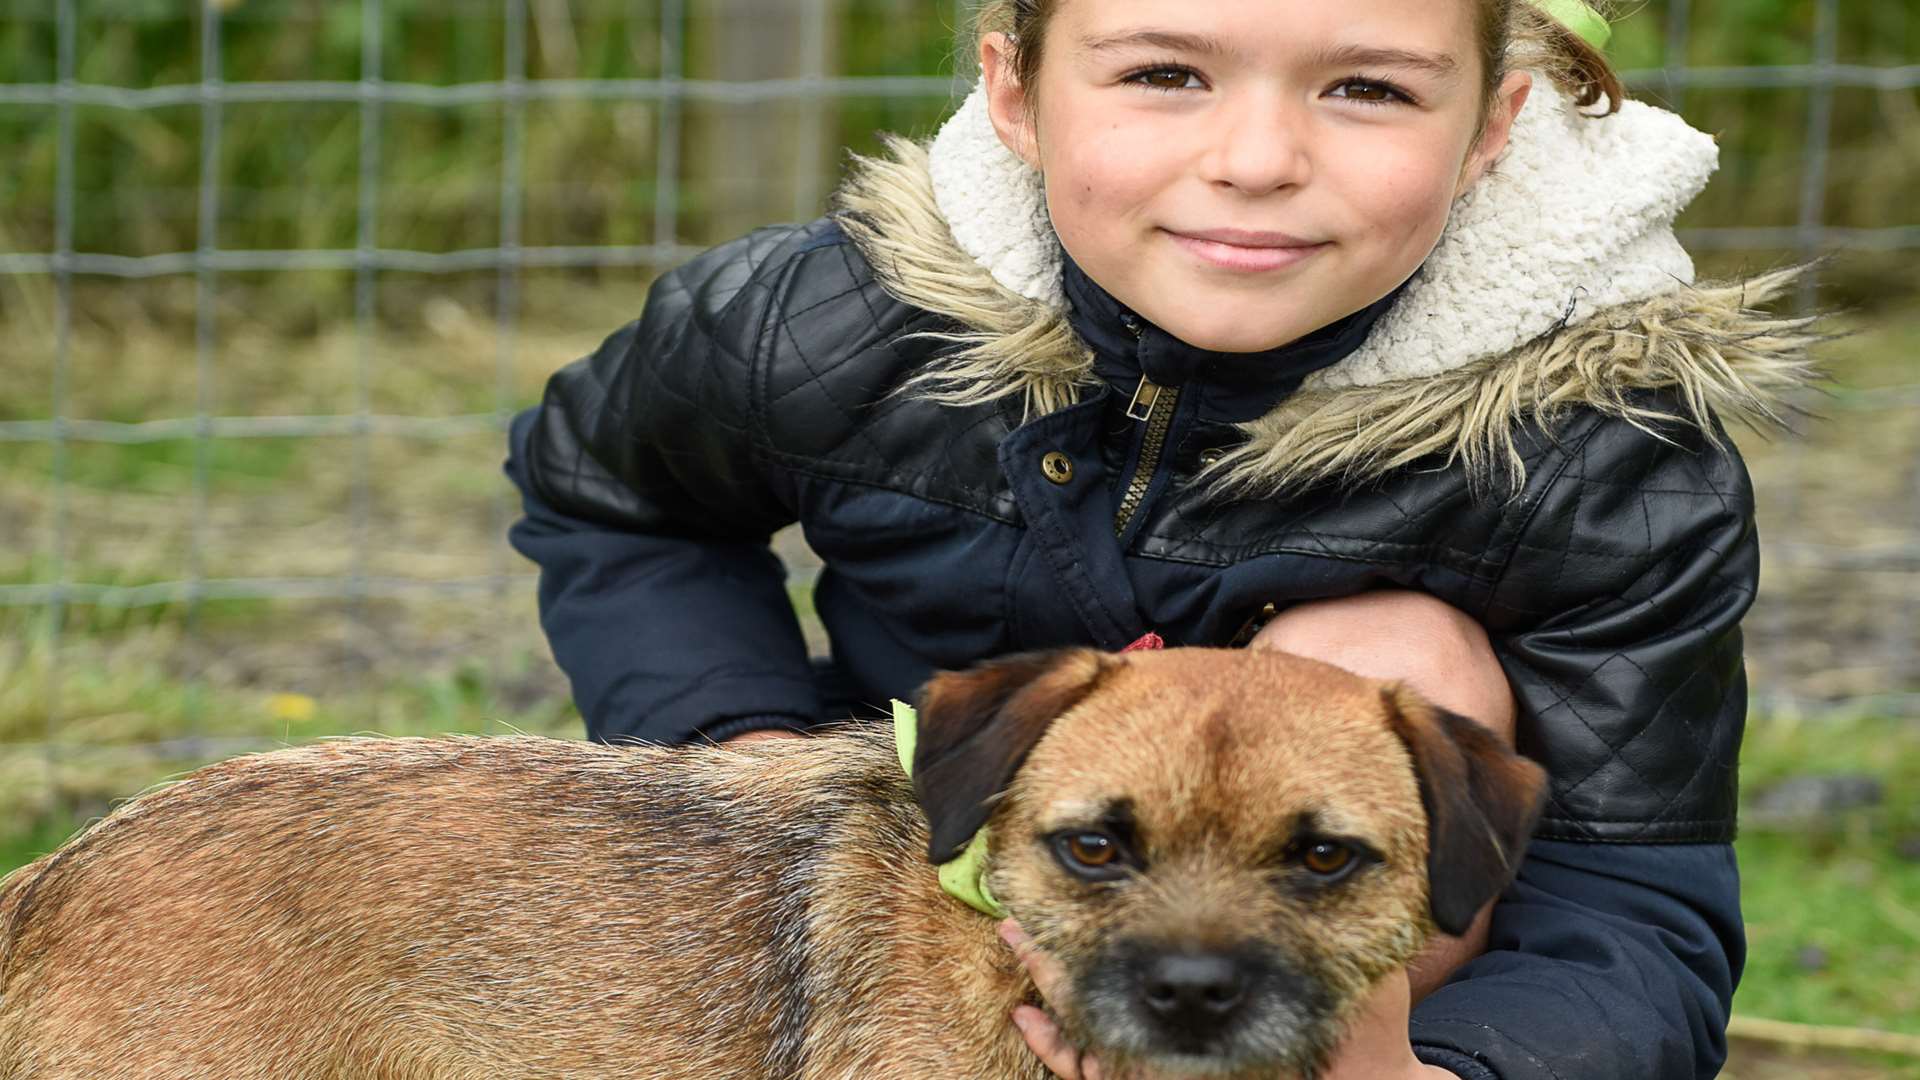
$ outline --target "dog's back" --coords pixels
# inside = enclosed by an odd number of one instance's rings
[[[623,1077],[790,1075],[800,1055],[802,971],[780,969],[804,929],[806,890],[788,879],[850,815],[896,817],[879,830],[913,826],[904,780],[886,780],[891,741],[865,733],[812,744],[701,751],[619,748],[533,738],[374,739],[333,741],[225,762],[134,800],[65,847],[10,877],[0,895],[0,1078],[117,1080],[194,1075],[411,1078],[521,1074]]]

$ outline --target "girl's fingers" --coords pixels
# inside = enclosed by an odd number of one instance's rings
[[[1033,980],[1043,1000],[1057,1009],[1063,1002],[1068,981],[1064,969],[1053,957],[1034,947],[1031,939],[1011,917],[1002,921],[997,928],[1001,937],[1014,950]]]
[[[1030,1049],[1054,1075],[1062,1080],[1107,1080],[1095,1057],[1083,1054],[1062,1035],[1058,1026],[1045,1010],[1022,1004],[1014,1010],[1013,1019]],[[998,927],[1000,937],[1014,950],[1034,981],[1043,1001],[1056,1006],[1067,985],[1066,971],[1053,957],[1037,949],[1013,919],[1007,918]]]
[[[1019,1005],[1013,1011],[1013,1019],[1029,1047],[1049,1070],[1061,1080],[1100,1080],[1096,1071],[1083,1071],[1083,1061],[1077,1049],[1062,1036],[1050,1017],[1042,1010],[1026,1005]]]
[[[1377,1077],[1413,1075],[1423,1070],[1411,1047],[1408,1032],[1410,1001],[1409,978],[1403,969],[1389,974],[1372,990],[1352,1023],[1342,1044],[1335,1050],[1323,1076],[1325,1080],[1372,1080]]]

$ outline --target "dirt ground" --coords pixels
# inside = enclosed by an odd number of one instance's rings
[[[1920,1076],[1920,1060],[1905,1066],[1879,1062],[1870,1058],[1796,1053],[1763,1044],[1735,1041],[1720,1080],[1895,1080]]]

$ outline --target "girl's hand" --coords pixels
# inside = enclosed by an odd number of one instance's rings
[[[1121,1080],[1103,1071],[1097,1059],[1082,1053],[1065,1038],[1046,1011],[1023,1004],[1015,1008],[1012,1019],[1029,1047],[1059,1080]],[[1037,949],[1011,917],[1002,921],[998,927],[1002,940],[1015,950],[1036,986],[1043,1001],[1050,1005],[1066,999],[1067,979],[1064,969],[1051,957]],[[1125,1080],[1153,1080],[1147,1077],[1132,1076]]]
[[[1336,1052],[1321,1080],[1459,1080],[1452,1072],[1422,1064],[1414,1057],[1408,1036],[1410,999],[1409,983],[1405,971],[1396,971],[1382,981],[1363,1005],[1346,1041]],[[1097,1058],[1079,1051],[1061,1033],[1047,1011],[1023,1004],[1014,1010],[1013,1019],[1028,1046],[1059,1080],[1160,1080],[1137,1073],[1123,1078],[1104,1072]],[[1067,977],[1058,962],[1033,946],[1031,940],[1010,917],[999,924],[1000,935],[1021,959],[1044,1001],[1050,1005],[1066,999]]]
[[[1400,968],[1382,979],[1363,1003],[1344,1042],[1335,1052],[1320,1080],[1375,1080],[1379,1078],[1404,1078],[1408,1080],[1459,1080],[1456,1074],[1441,1068],[1420,1063],[1412,1052],[1409,1035],[1410,988],[1407,972]]]

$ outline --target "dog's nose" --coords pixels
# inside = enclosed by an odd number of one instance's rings
[[[1229,956],[1212,953],[1172,953],[1160,955],[1145,962],[1139,971],[1138,988],[1141,999],[1150,1010],[1164,1022],[1192,1030],[1203,1030],[1218,1026],[1237,1010],[1245,998],[1248,979],[1242,966]]]

